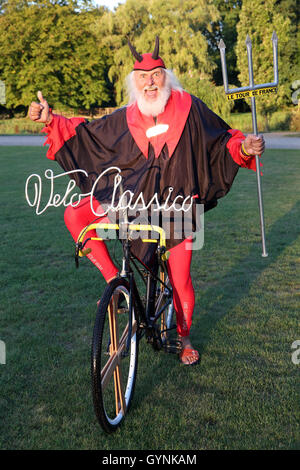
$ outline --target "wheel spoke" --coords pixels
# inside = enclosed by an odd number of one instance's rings
[[[124,416],[126,412],[126,403],[124,394],[124,390],[122,380],[122,376],[120,368],[118,364],[114,372],[115,397],[116,407],[116,414],[117,416],[121,410]]]
[[[117,308],[118,296],[114,295],[111,300],[108,307],[109,324],[110,328],[111,344],[111,355],[116,357],[116,361],[112,362],[115,367],[109,370],[113,370],[114,383],[115,403],[116,415],[118,415],[121,408],[123,414],[125,413],[126,409],[124,394],[122,387],[122,383],[120,379],[120,370],[119,366],[120,362],[119,346],[118,329],[118,322],[116,316]]]
[[[138,356],[138,339],[137,335],[138,323],[135,319],[135,313],[132,309],[132,326],[129,333],[129,307],[131,295],[128,282],[122,279],[114,279],[107,287],[101,299],[101,306],[98,310],[94,330],[92,356],[92,379],[94,407],[99,422],[105,431],[112,432],[116,430],[126,415],[131,402],[134,389]]]
[[[128,330],[129,324],[127,324],[122,334],[122,336],[119,341],[119,327],[117,313],[119,313],[118,306],[118,298],[120,297],[115,295],[111,300],[108,307],[109,326],[111,342],[110,347],[110,356],[107,362],[101,372],[101,385],[103,389],[105,389],[113,376],[114,384],[115,396],[116,416],[121,411],[124,416],[126,412],[126,404],[121,370],[120,365],[122,353],[125,349],[128,335]],[[136,320],[132,327],[132,336],[136,333],[137,327]]]
[[[103,390],[107,387],[116,368],[119,365],[120,359],[118,352],[117,352],[112,353],[112,354],[107,362],[103,368],[101,372],[101,385]]]
[[[119,344],[119,348],[115,351],[112,350],[112,347],[110,347],[110,356],[108,360],[102,369],[101,374],[101,384],[103,389],[105,389],[109,382],[112,376],[114,371],[120,363],[122,353],[126,347],[126,343],[128,334],[128,323],[124,330]],[[135,320],[132,326],[132,338],[137,330],[137,323]]]
[[[165,340],[167,335],[166,334],[165,330],[166,328],[165,316],[166,314],[164,310],[161,316],[161,331],[165,331],[164,332],[162,335],[162,339]],[[165,275],[164,271],[161,271],[160,274],[160,278],[163,283],[165,282]],[[164,291],[165,289],[163,284],[160,285],[162,300],[164,297]]]

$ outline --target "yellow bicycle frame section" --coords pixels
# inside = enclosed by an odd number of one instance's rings
[[[161,227],[153,225],[132,224],[128,223],[128,231],[153,231],[159,233],[159,246],[166,249],[166,244],[165,231]],[[115,230],[119,230],[120,228],[119,224],[97,223],[93,223],[83,228],[79,235],[77,240],[77,244],[81,244],[83,241],[85,235],[88,231],[96,229]],[[80,257],[85,256],[90,252],[88,248],[85,250],[79,250],[78,254]],[[169,252],[165,251],[161,256],[162,260],[165,261],[169,258]],[[157,243],[157,239],[142,239],[143,242],[153,243]],[[106,239],[98,237],[90,237],[91,240],[102,241]]]

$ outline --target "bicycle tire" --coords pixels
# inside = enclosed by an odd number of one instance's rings
[[[101,427],[108,433],[116,431],[123,421],[130,407],[134,391],[138,361],[138,345],[137,324],[133,307],[132,312],[132,333],[127,356],[125,353],[128,335],[130,290],[128,282],[122,278],[116,278],[107,285],[98,306],[93,335],[91,358],[92,391],[95,414]]]

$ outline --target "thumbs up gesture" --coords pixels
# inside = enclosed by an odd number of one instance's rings
[[[51,120],[52,120],[52,116],[50,112],[48,103],[47,102],[44,98],[41,91],[38,91],[37,95],[39,102],[40,103],[34,102],[31,103],[29,108],[28,115],[31,120],[36,122],[50,124]]]

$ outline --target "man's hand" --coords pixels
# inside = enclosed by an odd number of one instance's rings
[[[50,124],[51,120],[52,120],[52,116],[49,110],[49,106],[47,102],[43,97],[41,91],[38,91],[37,96],[39,100],[39,103],[33,102],[31,104],[29,108],[28,115],[30,119],[36,122]]]
[[[245,139],[243,143],[243,146],[246,153],[250,155],[260,155],[264,152],[265,148],[265,143],[263,135],[258,136],[249,134]]]

